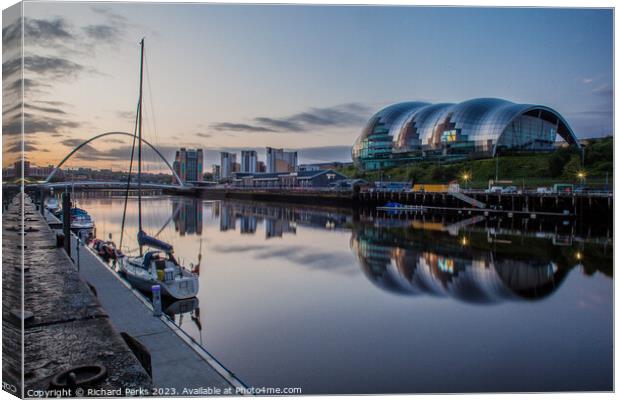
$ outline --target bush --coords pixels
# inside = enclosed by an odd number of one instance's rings
[[[564,171],[565,165],[570,161],[571,155],[571,151],[563,148],[558,150],[551,154],[548,160],[548,165],[549,175],[552,177],[558,177],[562,175]]]

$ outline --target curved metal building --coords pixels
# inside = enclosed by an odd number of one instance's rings
[[[496,98],[479,98],[455,104],[448,103],[434,104],[419,102],[406,102],[394,104],[382,109],[371,118],[354,144],[352,151],[352,158],[359,167],[366,169],[376,169],[392,166],[404,162],[433,158],[444,159],[488,158],[503,150],[522,151],[552,151],[558,135],[570,144],[579,147],[577,138],[565,119],[553,109],[542,105],[518,104]]]

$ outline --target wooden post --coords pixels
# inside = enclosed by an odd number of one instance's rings
[[[67,189],[63,192],[62,199],[63,225],[64,243],[64,248],[69,257],[71,256],[71,233],[70,229],[71,223],[71,204],[70,193]]]

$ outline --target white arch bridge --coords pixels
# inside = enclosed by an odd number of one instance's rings
[[[65,162],[69,160],[75,153],[88,144],[98,139],[109,136],[126,136],[137,139],[135,135],[125,132],[115,131],[100,134],[86,140],[77,146],[63,158],[42,183],[45,187],[54,187],[61,188],[67,186],[68,182],[56,182],[52,183],[51,180],[57,173]],[[141,141],[152,149],[166,165],[179,185],[172,185],[144,182],[140,185],[145,189],[150,188],[174,188],[176,189],[189,187],[183,183],[183,182],[166,159],[159,151],[158,149],[142,137]],[[81,181],[79,182],[72,182],[71,185],[76,187],[105,188],[114,188],[127,187],[127,183],[118,181],[100,182],[102,181]],[[137,183],[131,181],[130,188],[137,188]]]

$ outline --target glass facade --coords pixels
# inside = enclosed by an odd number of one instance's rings
[[[386,107],[373,116],[365,127],[353,146],[352,157],[357,166],[366,169],[377,169],[394,165],[408,159],[431,157],[469,157],[478,158],[493,157],[498,150],[540,151],[552,151],[558,135],[572,145],[579,146],[576,137],[564,119],[555,111],[545,106],[513,103],[502,99],[484,98],[471,100],[456,104],[433,104],[414,102],[399,103]]]

